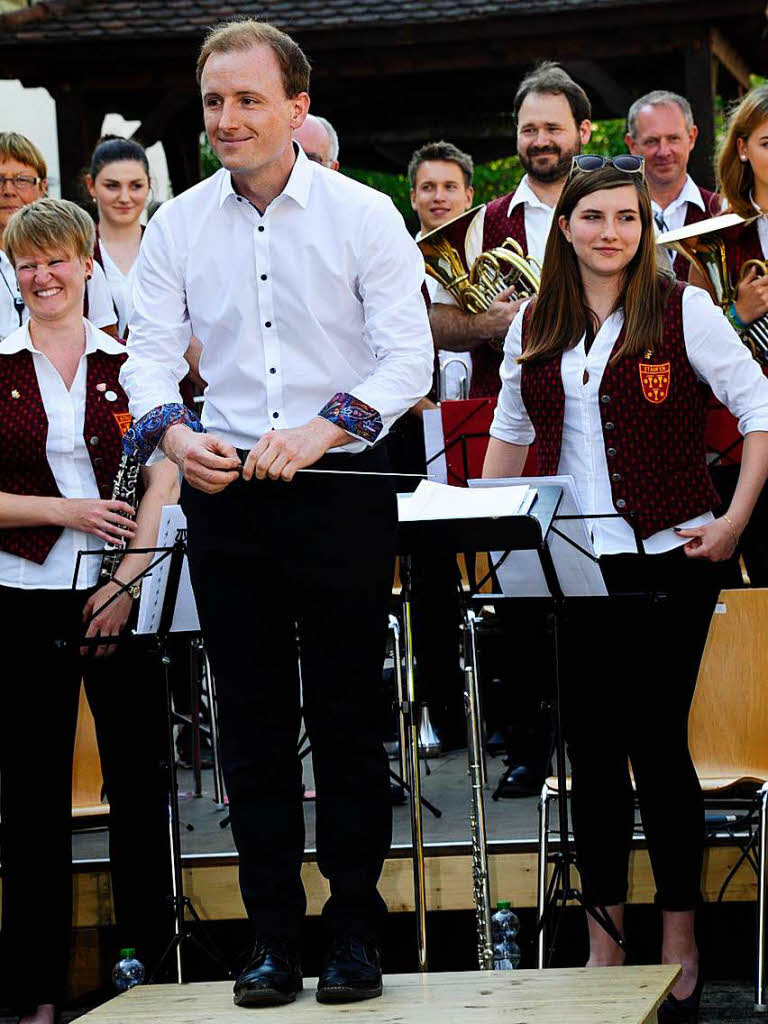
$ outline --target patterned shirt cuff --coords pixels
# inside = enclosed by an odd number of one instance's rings
[[[375,409],[348,393],[336,393],[317,415],[337,425],[351,434],[371,443],[375,441],[383,429],[383,423],[380,415]]]
[[[125,433],[122,440],[123,450],[128,457],[135,459],[142,465],[146,465],[160,443],[168,428],[177,424],[184,424],[195,432],[206,432],[198,418],[185,405],[174,403],[156,407],[148,412]]]

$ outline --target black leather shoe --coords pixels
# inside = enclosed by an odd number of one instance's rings
[[[659,1007],[657,1012],[658,1024],[697,1024],[699,1017],[699,1009],[703,987],[703,975],[700,967],[696,984],[692,993],[684,999],[678,999],[670,993]]]
[[[492,797],[494,800],[539,795],[543,787],[544,777],[528,765],[511,765],[501,776]]]
[[[239,975],[234,986],[234,1004],[240,1006],[267,1006],[280,1005],[292,1002],[303,986],[298,949],[294,943],[284,940],[257,940],[249,965]]]
[[[317,1001],[323,1003],[347,1003],[377,997],[382,994],[382,976],[379,951],[374,944],[354,937],[333,940],[328,953],[318,982]]]

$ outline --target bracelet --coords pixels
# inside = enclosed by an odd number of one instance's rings
[[[735,301],[732,301],[725,311],[725,314],[732,326],[739,332],[746,330],[747,325],[740,317],[736,310]]]
[[[721,518],[725,520],[729,526],[733,534],[735,541],[738,542],[740,536],[734,525],[732,521],[727,514],[722,514]]]

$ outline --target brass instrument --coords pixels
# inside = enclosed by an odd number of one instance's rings
[[[515,287],[510,299],[514,301],[537,294],[540,286],[541,267],[537,260],[527,255],[515,239],[507,237],[501,245],[480,254],[471,267],[467,267],[465,251],[466,236],[471,224],[481,207],[475,207],[423,236],[418,243],[424,257],[427,273],[441,284],[457,301],[460,308],[469,314],[485,313],[502,290]]]
[[[135,510],[138,504],[137,493],[139,474],[141,467],[138,459],[123,452],[113,486],[112,499],[126,502]],[[127,544],[124,539],[118,541],[105,543],[106,554],[102,558],[100,577],[105,582],[111,580],[115,574],[124,554]],[[127,513],[119,513],[127,517]]]
[[[714,302],[726,311],[734,300],[740,283],[751,267],[755,267],[760,275],[768,274],[768,261],[749,260],[740,268],[738,280],[733,283],[728,272],[726,252],[727,238],[723,233],[729,228],[751,222],[735,214],[725,214],[661,234],[657,238],[657,244],[674,250],[684,256],[703,278]],[[755,359],[763,365],[768,365],[768,313],[744,327],[740,334]]]

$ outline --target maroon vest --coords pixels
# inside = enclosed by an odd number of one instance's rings
[[[721,198],[719,194],[699,187],[705,209],[701,210],[695,203],[688,202],[686,215],[684,223],[686,225],[697,223],[720,214]],[[690,263],[685,257],[678,253],[672,262],[672,270],[679,281],[689,281]]]
[[[633,357],[608,362],[600,386],[600,409],[604,442],[614,508],[632,525],[630,513],[634,514],[643,540],[661,530],[708,512],[720,502],[706,467],[704,443],[704,401],[701,387],[685,351],[682,321],[682,295],[685,285],[678,283],[672,290],[665,309],[663,343],[651,359]],[[535,430],[540,475],[556,475],[559,469],[565,402],[561,371],[562,355],[532,364],[523,363],[521,378],[522,398]],[[522,344],[525,351],[530,305],[523,322]],[[612,352],[612,360],[624,340],[623,328]],[[653,364],[653,372],[642,368]]]
[[[741,461],[743,439],[738,430],[737,419],[710,393],[707,407],[706,430],[705,440],[707,451],[717,455],[717,460],[714,464],[719,466],[736,465]],[[729,287],[735,289],[743,264],[751,259],[764,260],[756,222],[744,225],[737,225],[723,232],[726,249],[726,263],[729,279]]]
[[[46,457],[48,422],[34,366],[32,353],[25,349],[16,353],[0,356],[0,491],[16,494],[57,497],[61,496]],[[127,397],[118,382],[118,374],[127,355],[111,355],[98,350],[87,356],[86,404],[84,436],[101,498],[110,499],[121,455],[121,437],[130,422]],[[0,529],[0,549],[42,565],[62,532],[62,528],[53,526]],[[112,403],[104,397],[110,390],[118,396]]]
[[[521,203],[508,215],[509,205],[515,192],[493,200],[486,206],[484,219],[482,251],[501,246],[507,237],[515,239],[527,254],[527,243],[524,216],[525,205]],[[501,386],[499,371],[503,356],[502,352],[489,341],[472,349],[472,371],[469,398],[497,397]]]

